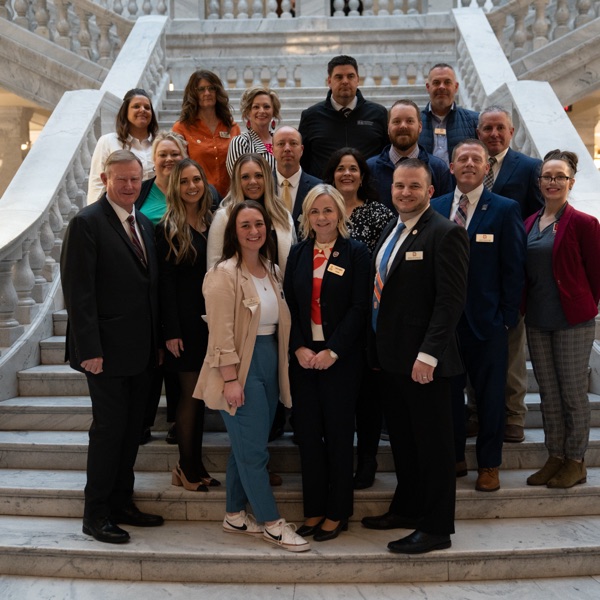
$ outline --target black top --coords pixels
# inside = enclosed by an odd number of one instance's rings
[[[379,202],[366,200],[365,203],[355,208],[349,218],[349,229],[351,237],[356,240],[364,242],[372,253],[383,231],[389,222],[393,220],[395,216],[389,208]]]

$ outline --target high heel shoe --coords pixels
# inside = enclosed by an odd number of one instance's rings
[[[182,486],[189,491],[193,491],[208,492],[208,487],[204,484],[202,480],[198,482],[190,482],[188,481],[178,463],[172,472],[172,485],[178,486]]]
[[[200,482],[206,486],[209,487],[217,487],[221,486],[221,482],[215,479],[209,475],[205,476],[207,477],[201,477]]]
[[[319,542],[331,540],[337,538],[342,531],[348,531],[348,522],[344,520],[340,520],[337,526],[332,530],[323,530],[321,526],[319,526],[318,530],[315,532],[313,537],[314,541]]]

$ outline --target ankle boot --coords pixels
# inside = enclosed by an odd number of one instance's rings
[[[558,471],[556,475],[549,480],[547,484],[548,488],[570,488],[577,484],[585,483],[587,479],[587,473],[585,465],[583,461],[579,462],[571,459],[566,459],[562,468]]]
[[[555,476],[564,464],[564,459],[554,456],[550,456],[542,468],[527,478],[527,484],[533,486],[546,485],[551,478]]]

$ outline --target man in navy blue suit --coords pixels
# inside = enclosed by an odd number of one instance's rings
[[[487,148],[480,140],[468,139],[458,143],[453,152],[450,168],[457,182],[455,191],[432,201],[432,208],[466,228],[470,242],[470,255],[466,306],[457,329],[461,345],[461,351],[469,379],[475,391],[479,424],[476,451],[478,467],[477,491],[495,491],[500,488],[499,470],[502,460],[505,415],[504,402],[507,362],[507,330],[517,324],[524,277],[526,239],[519,206],[517,202],[490,192],[484,186],[484,179],[489,169]],[[467,470],[464,461],[465,432],[464,427],[464,376],[455,381],[453,396],[456,460],[462,464],[460,470]]]
[[[509,148],[514,132],[511,114],[502,107],[493,105],[484,109],[479,116],[477,133],[478,137],[488,149],[491,175],[486,181],[491,192],[516,200],[521,208],[521,215],[524,220],[543,206],[543,201],[538,183],[541,161]],[[517,325],[509,330],[508,341],[508,366],[505,398],[506,420],[504,438],[505,442],[518,443],[523,441],[526,409],[525,400],[527,381],[524,322],[521,316]],[[467,431],[476,434],[478,427],[474,400],[469,396]]]

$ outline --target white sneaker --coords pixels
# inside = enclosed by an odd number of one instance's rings
[[[243,510],[233,516],[226,514],[223,521],[223,530],[227,532],[247,534],[250,535],[259,535],[263,534],[263,525],[258,524],[255,518],[252,514],[248,514]]]
[[[296,533],[296,524],[286,523],[285,519],[281,519],[273,525],[269,527],[264,527],[263,539],[268,542],[279,546],[291,552],[302,552],[310,550],[310,543]]]

